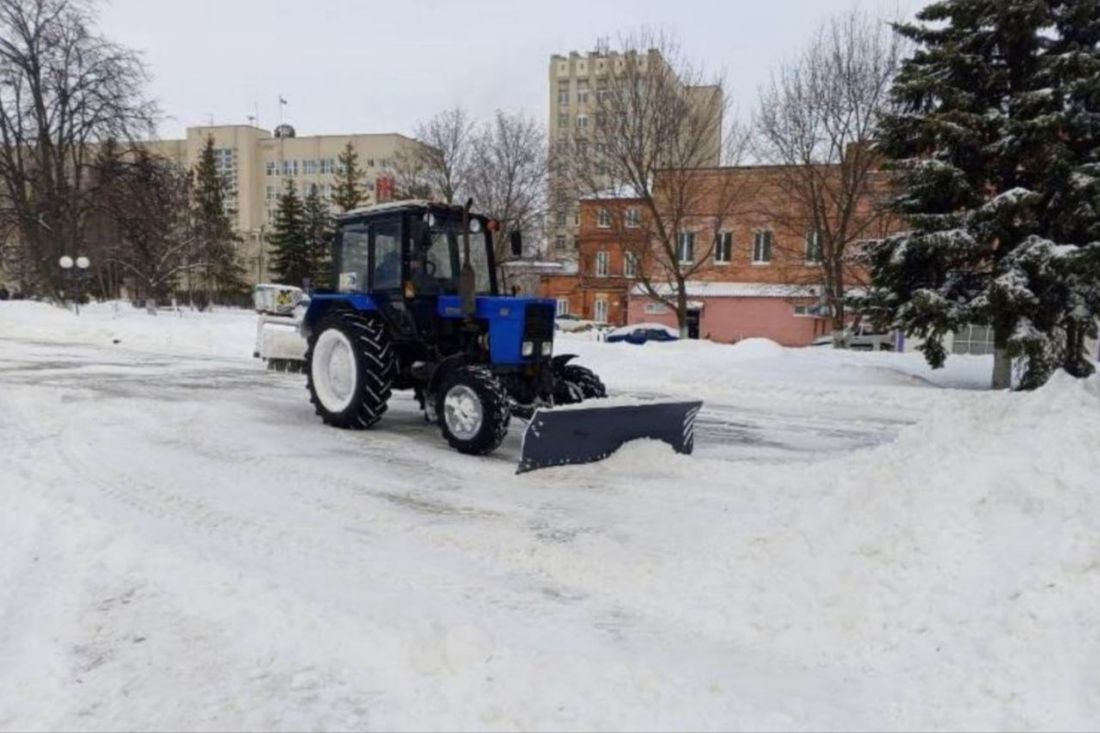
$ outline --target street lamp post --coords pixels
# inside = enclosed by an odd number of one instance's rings
[[[61,256],[58,263],[62,270],[65,279],[76,283],[76,296],[74,300],[76,314],[79,315],[80,311],[79,307],[83,289],[83,284],[89,275],[88,270],[90,266],[90,260],[85,256],[79,256],[75,258],[67,255]]]

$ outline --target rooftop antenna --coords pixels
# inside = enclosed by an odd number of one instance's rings
[[[283,123],[283,107],[287,105],[287,101],[281,94],[278,95],[279,117],[279,122],[281,126]]]

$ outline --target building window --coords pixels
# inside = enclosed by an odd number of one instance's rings
[[[567,224],[567,216],[566,212],[558,212],[556,215],[556,222],[558,227],[565,227]]]
[[[770,230],[759,230],[754,233],[753,264],[766,264],[770,263],[772,259],[773,241],[773,232]]]
[[[587,131],[588,127],[588,116],[583,114],[579,114],[576,119],[576,125],[578,129],[583,131]]]
[[[807,233],[805,243],[805,263],[812,264],[820,263],[822,259],[821,235],[819,230],[812,230]]]
[[[984,355],[993,353],[994,347],[992,330],[989,326],[975,325],[969,325],[955,333],[952,344],[952,352],[956,354],[963,354]]]
[[[625,210],[624,221],[626,228],[638,228],[640,225],[640,213],[638,209],[632,207]]]
[[[569,107],[570,87],[570,80],[563,80],[559,81],[558,90],[558,104],[562,107]]]
[[[298,159],[292,160],[284,160],[282,164],[282,171],[283,175],[287,175],[294,176],[298,175]]]
[[[558,128],[565,128],[569,127],[569,116],[566,114],[559,114],[558,119]]]
[[[644,305],[644,312],[648,315],[661,315],[669,313],[669,308],[662,303],[649,302]]]
[[[605,208],[600,208],[597,213],[597,228],[611,228],[611,212]]]
[[[598,298],[595,300],[594,319],[599,323],[606,323],[608,320],[608,301],[604,298]]]
[[[275,161],[268,161],[265,166],[265,171],[267,176],[273,176],[278,175],[278,169]]]
[[[265,198],[269,201],[276,199],[276,190],[275,186],[271,185],[267,185],[265,191]]]
[[[558,316],[569,315],[569,301],[567,297],[558,297],[556,303],[556,312]]]
[[[811,305],[794,305],[794,315],[797,317],[816,317],[815,306]]]
[[[609,273],[609,269],[610,257],[608,251],[601,251],[596,253],[596,262],[595,273],[597,277],[608,277]]]
[[[304,175],[312,175],[317,173],[318,165],[318,161],[314,159],[308,159],[302,161],[302,170]]]
[[[557,234],[555,240],[555,249],[560,250],[566,250],[566,236],[563,234]]]
[[[335,160],[331,158],[320,160],[320,170],[321,174],[325,174],[332,175],[335,171]]]
[[[632,252],[626,252],[624,255],[624,276],[628,278],[637,278],[637,255]]]
[[[680,263],[687,264],[691,264],[694,260],[695,232],[680,232],[678,236],[677,249],[677,258]]]
[[[577,87],[577,97],[578,105],[584,105],[588,103],[589,85],[589,81],[581,79],[583,80],[578,80]]]
[[[732,249],[732,232],[726,231],[722,231],[717,234],[715,242],[714,259],[716,263],[723,264],[727,264],[731,261]]]

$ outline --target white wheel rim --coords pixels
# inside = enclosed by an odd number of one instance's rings
[[[481,401],[475,391],[466,385],[456,385],[447,392],[444,399],[444,417],[448,430],[456,437],[462,440],[469,440],[475,437],[480,430],[483,420],[483,410]]]
[[[345,334],[334,328],[323,331],[316,342],[311,363],[311,368],[314,386],[318,398],[323,406],[331,412],[341,412],[349,407],[355,394],[358,376],[352,344]]]

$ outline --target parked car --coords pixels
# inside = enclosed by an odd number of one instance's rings
[[[876,331],[868,324],[862,324],[849,331],[849,349],[860,351],[893,351],[895,347],[895,335],[891,332],[882,332]],[[832,334],[814,340],[811,346],[831,346],[833,342]]]
[[[675,330],[662,324],[650,323],[639,323],[617,328],[608,332],[605,340],[610,343],[622,342],[640,345],[650,341],[663,342],[679,340],[679,335]]]

